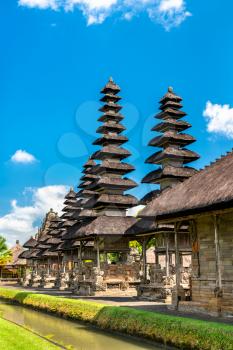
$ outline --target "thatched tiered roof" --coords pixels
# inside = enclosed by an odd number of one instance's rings
[[[128,197],[124,195],[124,191],[134,188],[137,184],[133,180],[123,177],[127,173],[135,169],[132,166],[126,163],[121,163],[121,161],[131,155],[129,151],[123,148],[122,144],[126,142],[127,138],[121,134],[126,128],[119,122],[118,113],[122,107],[116,103],[120,98],[117,94],[120,90],[119,86],[115,84],[111,78],[106,86],[102,90],[104,97],[100,99],[105,103],[100,109],[100,110],[105,113],[105,120],[102,126],[97,129],[97,132],[102,134],[101,138],[93,143],[103,147],[92,155],[92,158],[101,162],[92,168],[91,173],[95,175],[98,175],[96,179],[86,186],[86,190],[92,190],[98,194],[91,201],[87,202],[87,208],[96,208],[98,210],[110,208],[116,210],[118,206],[122,209],[126,209],[137,204],[136,198],[132,196]]]
[[[181,104],[182,98],[174,93],[172,88],[169,88],[168,91],[160,101],[160,108],[161,112],[154,117],[163,121],[158,124],[151,130],[162,133],[152,139],[149,143],[150,146],[162,148],[161,150],[156,152],[146,159],[146,163],[157,164],[159,168],[151,172],[143,178],[142,183],[159,184],[162,191],[166,187],[171,187],[175,184],[182,181],[191,176],[196,172],[194,168],[188,167],[184,167],[184,165],[198,159],[200,157],[194,152],[189,150],[185,147],[191,144],[195,141],[195,138],[182,132],[192,126],[185,121],[179,120],[187,114],[181,110],[182,106]]]
[[[27,249],[34,248],[35,248],[35,247],[37,244],[38,243],[36,239],[31,236],[30,239],[23,244],[23,247]]]
[[[126,217],[126,210],[138,204],[137,199],[131,195],[126,195],[124,192],[135,187],[136,183],[132,180],[124,176],[135,169],[133,166],[121,161],[132,154],[121,146],[128,140],[125,136],[120,134],[126,129],[121,122],[124,117],[119,112],[122,107],[117,103],[121,99],[117,94],[120,90],[119,86],[114,83],[111,78],[101,92],[105,95],[100,99],[104,104],[99,110],[104,113],[98,120],[104,123],[96,130],[102,135],[93,144],[102,147],[91,156],[92,161],[96,160],[97,164],[92,163],[89,169],[84,169],[85,176],[82,177],[82,182],[79,186],[80,190],[78,195],[86,199],[83,203],[83,209],[80,213],[78,222],[70,229],[66,238],[70,237],[74,237],[82,239],[88,236],[103,235],[124,234],[125,230],[131,225],[135,223],[135,219],[130,217]],[[84,220],[80,221],[81,217]]]
[[[23,247],[23,246],[20,245],[19,240],[17,240],[16,243],[10,250],[12,254],[12,258],[10,262],[5,266],[22,266],[26,265],[26,258],[24,253],[26,252]]]
[[[28,241],[24,243],[23,247],[27,249],[27,250],[22,253],[20,257],[27,259],[33,259],[37,260],[42,259],[46,257],[57,256],[57,253],[51,251],[53,247],[54,249],[55,243],[51,241],[51,237],[50,233],[53,228],[50,224],[58,218],[57,213],[55,213],[51,208],[50,210],[46,215],[41,227],[38,231],[38,233],[35,238],[31,237]]]
[[[166,190],[165,192],[146,206],[144,210],[140,213],[140,217],[147,218],[160,219],[182,217],[198,213],[215,210],[229,208],[233,208],[233,151],[231,151],[225,156],[224,156],[194,175],[189,179],[171,189]]]

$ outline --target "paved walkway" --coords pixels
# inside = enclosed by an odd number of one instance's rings
[[[87,300],[91,302],[95,302],[103,304],[124,307],[131,307],[136,309],[148,311],[161,313],[169,315],[180,316],[193,319],[204,320],[208,321],[215,322],[225,323],[233,325],[233,318],[226,319],[213,317],[207,315],[187,313],[177,311],[169,310],[167,304],[152,301],[144,300],[138,300],[136,296],[115,296],[93,297],[77,296],[68,291],[62,291],[51,289],[43,290],[45,289],[27,288],[23,288],[17,284],[7,283],[0,283],[0,286],[13,289],[19,289],[23,291],[29,291],[35,293],[64,297],[72,299]]]

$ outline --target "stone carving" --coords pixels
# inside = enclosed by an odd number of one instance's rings
[[[32,274],[31,272],[27,272],[27,270],[23,278],[22,282],[22,286],[26,287],[30,286],[31,278],[32,278]]]

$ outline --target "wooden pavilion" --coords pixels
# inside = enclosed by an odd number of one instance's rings
[[[141,213],[141,217],[146,218],[151,218],[160,224],[173,224],[175,228],[176,274],[176,285],[173,291],[173,305],[182,311],[203,312],[211,315],[220,316],[233,316],[233,295],[232,291],[233,259],[232,251],[233,245],[233,150],[226,155],[197,173],[190,179],[165,192],[159,197],[153,200]],[[192,264],[191,287],[191,301],[186,301],[182,300],[183,290],[181,285],[180,262],[178,258],[179,238],[183,234],[179,232],[179,227],[184,224],[188,225],[190,229],[192,241]]]
[[[24,250],[19,241],[20,240],[16,240],[16,242],[14,246],[10,248],[11,253],[12,255],[10,261],[2,266],[0,264],[0,280],[12,280],[21,278],[24,269],[26,265],[26,261],[24,257],[21,256]]]

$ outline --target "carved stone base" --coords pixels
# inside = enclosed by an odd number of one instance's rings
[[[37,288],[40,287],[41,281],[41,276],[36,274],[34,274],[31,280],[30,286],[33,288]]]
[[[32,273],[26,273],[26,274],[23,279],[21,283],[23,287],[29,287],[30,285],[31,280],[32,276]]]
[[[61,272],[63,273],[59,273],[58,279],[56,281],[56,288],[57,288],[62,291],[70,289],[69,288],[69,280],[70,282],[69,274],[67,273]]]
[[[142,284],[138,286],[137,290],[137,294],[139,298],[162,302],[166,303],[170,303],[171,301],[171,287],[169,286],[165,286],[162,284],[157,284],[153,283],[155,284]]]
[[[45,289],[49,289],[54,288],[55,284],[55,282],[56,278],[50,275],[46,275],[43,282],[43,288]]]

